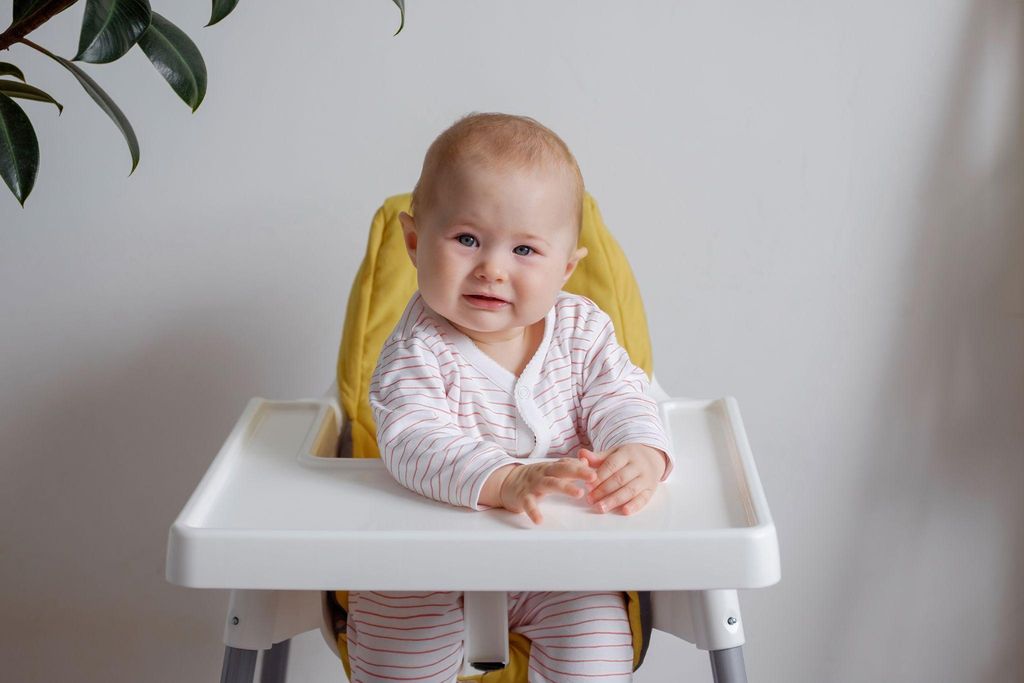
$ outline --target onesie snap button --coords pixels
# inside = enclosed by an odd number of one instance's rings
[[[517,398],[522,399],[526,399],[530,393],[526,386],[518,386],[515,391]]]

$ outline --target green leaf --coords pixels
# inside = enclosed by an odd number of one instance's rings
[[[151,9],[149,0],[87,0],[80,37],[78,54],[72,59],[93,63],[109,63],[121,57],[135,44],[151,23]]]
[[[0,79],[0,92],[10,97],[51,103],[57,106],[60,114],[63,110],[63,106],[47,93],[33,86],[23,83],[2,79]]]
[[[233,11],[239,0],[213,0],[212,5],[212,12],[210,21],[207,26],[212,26],[220,21]]]
[[[25,82],[25,78],[22,72],[15,65],[8,63],[0,62],[0,76],[13,76]]]
[[[404,0],[393,0],[399,9],[401,18],[400,21],[400,26],[393,36],[397,36],[402,30],[404,26],[405,10],[404,4]]]
[[[35,14],[45,6],[54,2],[54,0],[14,0],[13,7],[13,18],[12,25],[17,24],[29,18]]]
[[[133,162],[131,172],[137,167],[140,156],[139,143],[134,131],[126,117],[109,96],[94,80],[79,67],[71,62],[50,52],[38,46],[34,46],[59,63],[71,72],[90,96],[111,119],[122,133],[129,147]]]
[[[154,11],[151,25],[139,40],[139,46],[160,73],[184,102],[189,105],[194,112],[202,102],[207,88],[207,73],[205,63],[199,50],[186,34],[165,18]]]
[[[42,23],[65,11],[78,2],[78,0],[14,0],[13,7],[11,28],[32,20],[42,12],[46,12],[48,16]]]
[[[10,97],[0,94],[0,174],[11,191],[22,206],[30,193],[34,184],[39,162],[39,152],[38,141],[28,116]]]

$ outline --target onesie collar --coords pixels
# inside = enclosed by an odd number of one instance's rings
[[[536,351],[518,378],[477,347],[473,340],[453,326],[449,321],[430,309],[449,336],[451,342],[470,364],[511,396],[518,412],[534,436],[534,445],[527,458],[546,458],[553,437],[552,424],[537,406],[534,391],[553,337],[556,319],[556,305],[552,305],[545,317],[544,333]]]
[[[532,388],[536,383],[551,342],[555,325],[555,306],[553,305],[544,318],[544,330],[541,341],[536,351],[518,378],[479,348],[472,339],[457,329],[446,318],[434,313],[450,335],[450,340],[472,365],[490,379],[497,386],[517,398],[526,398],[516,395],[525,393],[522,388],[528,389],[529,396],[532,397]]]

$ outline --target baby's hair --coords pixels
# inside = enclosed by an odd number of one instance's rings
[[[453,168],[464,162],[480,163],[486,167],[528,168],[540,164],[550,164],[568,171],[578,209],[577,230],[581,224],[584,189],[583,178],[576,159],[564,141],[551,130],[530,117],[497,113],[474,113],[462,117],[439,135],[429,147],[425,157],[420,177],[413,191],[411,209],[413,215],[430,207],[437,201],[437,180],[443,170]]]

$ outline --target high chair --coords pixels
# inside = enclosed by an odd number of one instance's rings
[[[464,591],[465,657],[459,680],[486,683],[526,683],[530,640],[508,630],[506,591],[625,591],[634,647],[634,671],[642,664],[653,627],[708,650],[716,683],[746,683],[742,649],[745,639],[736,590],[770,586],[781,577],[776,533],[735,400],[672,399],[654,380],[644,311],[629,264],[605,226],[592,196],[586,195],[580,244],[589,250],[564,289],[589,297],[611,316],[619,342],[652,379],[651,389],[670,439],[676,468],[644,509],[631,516],[591,513],[585,502],[555,495],[542,498],[543,524],[536,526],[524,515],[503,510],[473,511],[430,500],[397,484],[379,458],[367,393],[378,353],[416,287],[416,274],[405,251],[398,213],[409,210],[410,194],[389,197],[374,217],[366,253],[349,298],[335,384],[324,397],[289,401],[252,399],[169,532],[166,575],[170,582],[187,587],[231,589],[221,683],[251,683],[261,650],[263,682],[283,681],[290,637],[318,628],[351,676],[345,629],[348,590]]]

